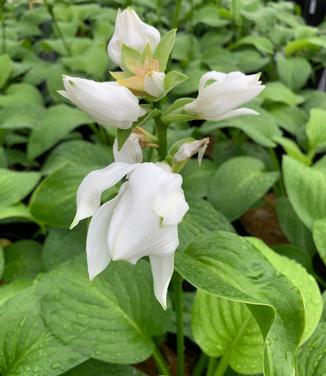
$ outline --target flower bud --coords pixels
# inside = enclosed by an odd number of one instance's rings
[[[232,72],[227,74],[213,71],[203,75],[200,81],[198,97],[190,103],[184,106],[184,110],[191,114],[195,114],[198,119],[213,120],[221,120],[243,115],[257,115],[257,112],[248,108],[237,108],[250,101],[260,94],[264,87],[259,80],[261,74],[247,75],[240,72]]]
[[[165,74],[163,72],[149,71],[151,72],[147,73],[144,79],[144,91],[148,94],[154,97],[158,98],[165,92],[164,85]]]
[[[158,30],[142,21],[134,10],[130,8],[128,8],[122,11],[118,10],[115,25],[115,31],[108,45],[108,55],[117,65],[121,66],[121,49],[123,44],[142,53],[146,47],[147,44],[149,44],[153,52],[160,41],[160,34]]]

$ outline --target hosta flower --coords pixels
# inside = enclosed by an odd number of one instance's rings
[[[141,163],[143,160],[142,149],[140,143],[141,136],[135,133],[131,133],[131,134],[125,142],[120,150],[118,150],[118,143],[116,138],[113,147],[113,152],[114,158],[116,162],[135,163]]]
[[[241,106],[250,101],[260,94],[264,87],[259,80],[260,74],[246,75],[240,72],[232,72],[227,74],[213,71],[203,75],[200,81],[198,97],[191,103],[185,105],[184,110],[189,113],[197,115],[198,119],[213,120],[220,120],[234,117],[242,115],[254,115],[259,114],[255,111]]]
[[[144,91],[148,94],[152,96],[157,98],[161,96],[164,92],[165,91],[164,87],[164,83],[165,75],[163,72],[157,72],[153,71],[148,73],[147,73],[144,79]]]
[[[168,286],[173,273],[174,265],[174,253],[179,244],[178,235],[178,226],[188,209],[181,186],[182,182],[181,175],[172,173],[170,167],[164,163],[136,163],[114,162],[106,168],[89,173],[80,184],[77,194],[77,213],[72,226],[76,225],[81,219],[92,217],[88,229],[86,249],[89,276],[91,280],[106,268],[112,260],[124,260],[134,264],[142,257],[149,256],[152,270],[155,296],[164,308],[166,308],[166,298]],[[122,185],[117,196],[111,200],[101,205],[101,195],[103,191],[112,187],[125,177],[128,179]]]
[[[63,81],[65,90],[58,92],[72,102],[79,108],[85,112],[97,122],[103,126],[124,129],[130,128],[133,122],[146,113],[140,106],[138,99],[130,90],[125,87],[121,86],[114,82],[98,82],[81,78],[64,76]]]
[[[160,41],[160,34],[157,29],[143,22],[139,17],[135,11],[130,8],[128,8],[122,11],[119,10],[116,18],[114,34],[108,45],[108,55],[117,65],[121,65],[121,49],[123,44],[142,53],[147,45],[149,44],[153,52]]]

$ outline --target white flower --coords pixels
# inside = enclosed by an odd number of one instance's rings
[[[132,133],[125,142],[120,150],[118,150],[118,143],[116,138],[113,146],[113,152],[115,162],[134,163],[141,163],[143,160],[142,149],[139,142],[140,140],[140,135]]]
[[[182,188],[182,175],[172,173],[170,167],[164,163],[134,163],[114,162],[106,168],[89,173],[80,184],[77,194],[77,212],[72,226],[74,226],[81,220],[88,217],[92,217],[88,229],[86,249],[87,253],[88,273],[91,280],[108,266],[111,260],[124,260],[134,264],[142,257],[149,256],[152,270],[155,296],[165,310],[166,306],[166,298],[168,286],[174,270],[174,253],[179,244],[178,233],[178,226],[188,209]],[[112,187],[126,176],[128,180],[122,185],[118,194],[115,198],[101,205],[101,195],[103,191]]]
[[[127,129],[131,127],[133,122],[146,113],[140,106],[138,99],[130,90],[125,87],[121,86],[114,82],[98,82],[81,78],[64,76],[63,81],[65,90],[58,92],[72,102],[79,108],[85,112],[97,122],[106,127],[111,127],[123,129]]]
[[[213,71],[203,75],[200,81],[198,97],[191,103],[185,105],[184,110],[192,114],[196,114],[199,119],[212,120],[220,120],[242,115],[255,115],[259,113],[251,109],[239,107],[248,102],[260,94],[264,87],[259,80],[261,74],[247,75],[240,72],[232,72],[227,74]]]
[[[205,138],[200,140],[196,140],[182,144],[178,150],[174,155],[173,157],[176,163],[181,163],[188,160],[189,159],[194,155],[198,153],[198,161],[200,166],[206,150],[209,143],[209,138]]]
[[[165,92],[164,85],[165,74],[163,72],[149,71],[151,72],[147,73],[144,79],[144,91],[150,95],[154,97],[158,98]]]
[[[128,8],[122,11],[118,10],[115,25],[115,31],[108,45],[108,55],[117,65],[121,65],[121,49],[123,44],[140,52],[141,53],[143,52],[147,44],[149,44],[153,52],[160,41],[160,34],[157,29],[143,22],[139,17],[135,11],[130,8]]]

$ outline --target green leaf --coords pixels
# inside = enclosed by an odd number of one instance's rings
[[[313,238],[317,248],[319,254],[325,265],[326,265],[326,218],[321,219],[317,220],[313,223]]]
[[[111,150],[101,145],[88,142],[81,140],[74,140],[72,141],[64,142],[54,149],[46,160],[42,168],[42,173],[50,174],[68,164],[78,167],[83,166],[90,169],[94,169],[107,166],[113,161]]]
[[[303,105],[303,108],[308,114],[312,108],[318,108],[326,110],[326,93],[321,91],[313,90],[308,90],[303,93],[304,97],[305,97],[305,101]]]
[[[310,167],[304,165],[287,156],[283,157],[283,177],[289,199],[294,210],[303,223],[309,228],[312,229],[314,221],[326,217],[326,175],[319,171]]]
[[[116,131],[116,136],[118,144],[118,150],[120,150],[123,146],[125,142],[129,137],[132,131],[132,129],[121,129],[117,128]]]
[[[305,85],[309,78],[312,72],[311,66],[307,59],[300,57],[292,57],[288,58],[284,57],[279,57],[276,62],[277,64],[277,70],[280,80],[291,89],[295,91],[301,89]]]
[[[326,43],[323,37],[311,37],[309,38],[302,38],[294,40],[289,41],[285,47],[285,52],[287,56],[288,56],[292,55],[298,51],[308,50],[315,51],[313,50],[318,50],[322,48],[326,48]]]
[[[70,368],[86,360],[86,357],[81,355],[59,341],[49,330],[44,323],[40,313],[40,305],[39,301],[32,292],[32,288],[28,288],[17,294],[0,307],[0,373],[7,376],[34,375],[44,375],[55,376],[61,374]]]
[[[30,206],[30,210],[33,216],[40,222],[51,226],[68,228],[72,221],[75,213],[76,205],[75,201],[77,189],[82,180],[86,175],[89,170],[81,168],[77,169],[76,167],[67,165],[56,171],[45,179],[42,182],[35,191],[31,199]]]
[[[326,371],[326,354],[325,350],[326,346],[326,323],[322,321],[318,326],[316,330],[309,340],[302,346],[297,355],[296,360],[296,374],[302,376],[324,376]]]
[[[6,248],[4,253],[5,259],[5,270],[3,275],[3,279],[7,282],[13,281],[17,279],[33,279],[39,273],[43,270],[41,258],[42,245],[34,240],[21,240],[14,243]]]
[[[288,105],[280,103],[276,103],[271,106],[268,109],[269,114],[273,117],[277,125],[293,135],[297,135],[301,130],[302,126],[307,122],[307,116],[302,110],[297,107],[288,106]]]
[[[273,44],[272,44],[268,38],[256,35],[249,35],[242,38],[235,42],[235,44],[231,47],[237,47],[245,45],[253,45],[258,51],[262,52],[262,53],[273,54],[274,48]]]
[[[5,84],[9,78],[11,74],[13,68],[13,64],[11,59],[10,56],[5,54],[5,55],[0,56],[0,88],[2,88]]]
[[[233,370],[242,374],[254,374],[262,372],[263,366],[264,344],[264,340],[258,325],[252,314],[245,304],[240,302],[232,301],[208,294],[198,289],[194,303],[192,325],[193,334],[196,342],[201,348],[203,352],[211,357],[218,357],[223,356]]]
[[[254,316],[263,334],[265,341],[264,369],[266,375],[285,376],[292,376],[294,372],[293,366],[295,353],[301,340],[304,328],[304,308],[301,294],[291,281],[272,266],[261,252],[244,239],[234,234],[226,232],[210,232],[197,237],[183,252],[176,252],[176,269],[186,280],[199,289],[216,296],[238,302],[246,303]]]
[[[171,91],[172,90],[177,86],[182,83],[188,79],[188,77],[180,72],[176,71],[171,71],[165,76],[164,83],[164,93],[161,97],[161,98]]]
[[[193,240],[199,235],[205,233],[216,230],[235,232],[230,222],[207,201],[196,197],[192,195],[187,195],[187,201],[190,207],[179,227],[179,234],[180,244],[178,249],[182,250]]]
[[[128,60],[137,62],[137,63],[141,64],[142,62],[142,54],[138,51],[132,48],[127,46],[128,45],[123,44],[121,50],[121,67],[124,67],[126,71],[127,69],[128,71],[128,66],[127,62]]]
[[[91,359],[61,375],[64,376],[121,376],[144,376],[146,375],[132,367],[124,365],[119,365],[111,364],[99,361],[94,359]]]
[[[299,147],[292,139],[284,137],[280,137],[275,140],[285,149],[287,155],[288,155],[294,159],[307,165],[311,164],[310,163],[310,159],[301,151]]]
[[[35,220],[31,214],[28,208],[23,204],[18,204],[13,206],[4,208],[0,208],[0,220],[6,220],[14,218],[26,220],[35,222]]]
[[[234,51],[232,55],[234,60],[233,60],[236,64],[239,70],[243,71],[245,73],[255,73],[261,70],[269,63],[271,58],[268,56],[263,56],[257,51],[250,48]]]
[[[26,289],[31,286],[32,282],[32,280],[19,279],[7,284],[1,285],[0,288],[0,306],[4,304],[7,301],[19,293],[23,290]]]
[[[65,137],[73,130],[79,126],[85,124],[90,124],[94,122],[86,115],[82,112],[69,106],[61,104],[54,106],[47,110],[40,120],[39,125],[33,131],[29,139],[27,152],[30,159],[36,158],[43,153],[48,150]]]
[[[202,198],[207,197],[208,191],[208,186],[210,181],[214,175],[216,170],[216,164],[208,159],[203,159],[201,166],[198,166],[198,161],[194,159],[191,159],[182,171],[183,181],[182,187],[186,193],[189,193]]]
[[[13,106],[17,107],[18,100],[20,105],[25,104],[39,106],[43,106],[43,98],[39,90],[34,86],[24,82],[13,84],[6,90],[6,95],[0,95],[0,106],[5,107],[9,106]]]
[[[235,128],[240,129],[249,137],[257,143],[265,147],[276,147],[275,139],[281,136],[283,134],[277,126],[273,118],[265,111],[261,109],[258,109],[259,115],[249,115],[216,122],[211,121],[205,122],[201,128],[201,132],[204,134],[208,134],[214,130],[224,128],[231,127]]]
[[[309,120],[306,126],[306,132],[308,139],[310,148],[317,151],[326,147],[326,110],[316,108],[311,110]]]
[[[166,329],[169,314],[161,308],[154,296],[152,284],[153,284],[149,264],[144,261],[139,261],[135,266],[125,262],[112,262],[106,270],[92,282],[88,280],[85,257],[77,257],[63,264],[57,269],[42,276],[36,285],[37,291],[42,297],[42,313],[46,324],[56,336],[73,349],[93,358],[109,362],[125,364],[139,362],[149,357],[154,349],[154,343],[151,337],[155,335],[163,335]]]
[[[305,268],[295,261],[283,256],[280,256],[271,249],[262,241],[256,238],[249,238],[248,241],[263,254],[274,267],[277,270],[287,277],[300,292],[302,296],[305,312],[305,325],[303,334],[301,340],[301,344],[305,342],[310,337],[317,326],[321,316],[323,305],[319,288],[317,283],[313,277],[307,272]]]
[[[173,49],[175,41],[176,35],[176,29],[172,29],[162,37],[158,45],[155,50],[154,55],[153,53],[153,58],[158,60],[159,62],[159,68],[161,72],[164,72],[166,69],[169,57]]]
[[[202,23],[209,26],[219,28],[224,26],[230,23],[230,20],[221,18],[219,8],[216,6],[211,5],[213,6],[207,5],[209,6],[204,6],[199,8],[194,14],[193,19],[192,21],[194,25],[201,23]]]
[[[60,229],[51,229],[45,241],[44,246],[42,252],[42,258],[43,264],[46,270],[50,270],[56,267],[65,261],[81,253],[86,251],[86,223],[81,223],[72,230]]]
[[[300,96],[295,94],[288,88],[283,84],[280,82],[272,82],[267,84],[265,88],[261,94],[261,96],[264,100],[265,101],[278,102],[286,104],[290,106],[293,106],[302,103],[304,100],[304,98]]]
[[[210,183],[209,188],[208,200],[212,203],[215,208],[219,210],[231,221],[240,217],[260,199],[274,184],[278,177],[278,172],[264,172],[264,165],[260,160],[250,157],[237,157],[229,160],[224,163],[219,167]]]
[[[38,172],[18,172],[0,168],[0,206],[7,207],[20,201],[29,194],[34,187],[38,181],[40,176]]]
[[[305,251],[311,258],[315,252],[315,249],[311,233],[302,222],[299,218],[296,213],[293,209],[287,197],[282,197],[277,200],[276,208],[278,221],[280,225],[282,230],[291,244],[297,245],[297,246]]]

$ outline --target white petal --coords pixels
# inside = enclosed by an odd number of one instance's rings
[[[140,19],[135,11],[130,8],[126,9],[118,12],[115,25],[115,30],[113,36],[108,45],[108,52],[109,56],[117,65],[121,65],[121,49],[123,44],[137,50],[142,53],[148,43],[154,51],[160,40],[160,34],[157,29],[145,23]]]
[[[171,174],[171,178],[167,181],[160,188],[157,192],[153,202],[153,210],[158,216],[162,218],[162,226],[171,226],[179,224],[182,220],[185,214],[188,210],[189,206],[186,201],[184,195],[181,185],[182,185],[182,178],[180,174]]]
[[[104,126],[126,129],[131,127],[132,123],[138,119],[143,114],[143,110],[139,105],[138,99],[129,89],[114,82],[100,82],[79,78],[65,76],[63,80],[65,89],[61,94],[74,103],[79,108],[87,113],[91,117],[100,124]]]
[[[258,112],[248,108],[241,108],[233,110],[232,110],[221,115],[217,118],[211,120],[223,120],[239,116],[250,115],[259,115],[259,113]]]
[[[135,133],[131,133],[131,134],[125,142],[120,150],[118,150],[118,144],[117,139],[115,139],[113,147],[113,152],[114,158],[116,162],[122,162],[131,164],[134,163],[141,163],[143,159],[142,150],[142,149],[139,143],[139,139],[137,135]]]
[[[147,73],[144,80],[144,89],[146,93],[154,97],[159,98],[164,92],[164,84],[165,74],[162,72],[153,72],[155,71]]]
[[[78,189],[76,201],[77,203],[77,211],[71,227],[72,228],[77,225],[80,220],[92,216],[99,207],[100,207],[101,195],[103,191],[112,187],[137,166],[137,164],[130,164],[115,162],[103,169],[93,171],[86,176],[81,183]]]
[[[113,259],[133,260],[145,255],[158,254],[169,252],[174,252],[178,244],[177,227],[164,229],[161,225],[162,218],[153,210],[153,203],[158,191],[171,181],[173,182],[175,174],[165,171],[159,167],[152,163],[141,163],[129,176],[128,187],[119,201],[112,218],[109,230],[108,237],[109,246]]]
[[[207,82],[211,80],[215,80],[213,81],[224,79],[226,76],[226,74],[224,73],[213,71],[209,71],[211,72],[208,72],[201,77],[199,85],[199,92],[203,91],[203,90],[206,86]]]
[[[154,288],[154,293],[156,298],[160,303],[165,310],[167,307],[167,293],[169,284],[173,274],[174,268],[174,254],[164,257],[150,256],[150,260],[152,272]]]
[[[115,206],[117,202],[117,198],[114,199],[106,203],[99,208],[94,215],[91,220],[88,228],[87,237],[86,248],[87,256],[87,260],[89,279],[92,280],[107,267],[111,260],[111,258],[107,242],[107,234],[112,214]]]

